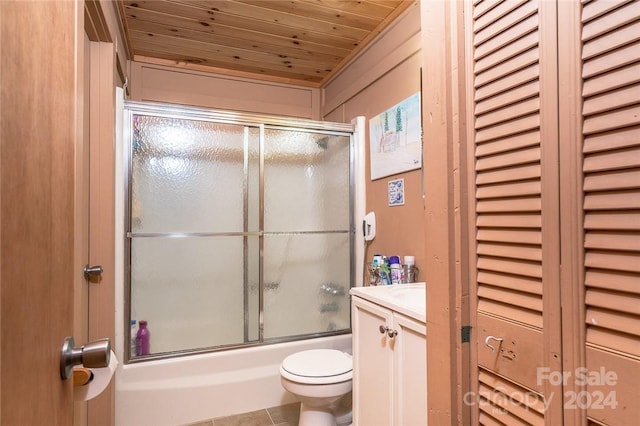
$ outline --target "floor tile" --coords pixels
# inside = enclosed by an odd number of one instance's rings
[[[207,421],[202,421],[194,423],[191,423],[183,426],[213,426],[213,421],[211,420],[205,420]]]
[[[215,426],[272,426],[273,423],[266,410],[260,410],[252,412],[237,415],[219,418],[214,419],[213,424]]]
[[[268,408],[267,410],[274,424],[278,426],[294,426],[298,425],[300,408],[300,403],[294,403],[281,406]]]

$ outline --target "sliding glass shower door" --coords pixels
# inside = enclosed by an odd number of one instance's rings
[[[351,132],[312,128],[311,121],[297,127],[280,119],[214,112],[204,110],[168,108],[130,102],[126,108],[130,148],[128,192],[127,249],[129,270],[128,319],[147,322],[151,335],[150,354],[131,353],[129,359],[142,355],[170,355],[175,353],[223,349],[348,331],[350,327],[348,290],[352,281],[353,226],[352,222]]]

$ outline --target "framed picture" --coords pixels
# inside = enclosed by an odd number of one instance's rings
[[[420,105],[420,91],[369,120],[371,176],[372,180],[403,172],[421,168],[422,164],[421,118]]]
[[[395,206],[404,205],[404,179],[401,178],[388,181],[388,206]]]

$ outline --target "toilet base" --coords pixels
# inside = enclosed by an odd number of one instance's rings
[[[302,403],[300,409],[299,426],[336,426],[336,419],[331,408],[329,407],[309,407]]]

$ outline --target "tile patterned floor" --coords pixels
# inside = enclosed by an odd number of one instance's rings
[[[285,405],[232,416],[217,418],[190,424],[185,426],[298,426],[300,403],[294,403]]]

